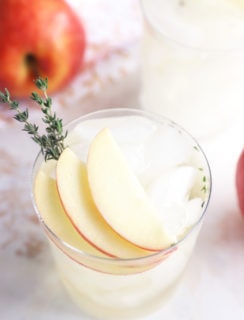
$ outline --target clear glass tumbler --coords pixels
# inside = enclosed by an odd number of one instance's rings
[[[181,276],[191,255],[208,205],[211,188],[211,175],[207,159],[196,141],[180,127],[168,119],[139,110],[123,108],[117,109],[102,110],[84,116],[70,123],[66,127],[71,133],[70,141],[80,149],[84,145],[84,150],[86,150],[85,142],[79,140],[72,130],[78,126],[83,130],[85,136],[89,136],[88,141],[99,130],[104,126],[109,127],[114,133],[118,133],[119,140],[126,140],[125,145],[132,143],[131,139],[136,143],[135,133],[140,141],[145,132],[140,128],[145,126],[146,130],[150,134],[161,128],[165,128],[175,136],[183,149],[192,148],[201,169],[204,173],[204,180],[207,187],[200,211],[192,221],[191,227],[187,228],[177,241],[170,246],[161,251],[152,253],[147,256],[127,259],[95,256],[82,251],[66,239],[62,238],[62,232],[59,233],[59,218],[52,226],[48,224],[46,219],[48,215],[55,216],[54,212],[40,212],[37,207],[33,192],[33,200],[36,211],[51,247],[60,277],[65,287],[75,302],[80,306],[84,313],[99,319],[141,319],[155,310],[166,300],[173,290]],[[33,186],[37,173],[43,164],[43,158],[40,153],[35,162],[33,170]],[[157,153],[153,159],[158,162],[157,155],[162,149],[160,145],[160,134],[156,139],[155,149]],[[167,145],[168,151],[176,148],[174,141],[170,140]],[[137,148],[133,143],[128,149],[141,153],[141,147]],[[166,153],[162,157],[167,158]],[[148,147],[152,147],[150,142]]]
[[[142,39],[142,59],[141,63],[142,85],[140,98],[143,109],[161,114],[177,122],[199,139],[212,137],[232,125],[244,111],[244,93],[243,89],[244,75],[244,7],[241,1],[219,0],[212,1],[208,0],[203,1],[183,0],[141,0],[142,11],[144,18],[144,31]]]

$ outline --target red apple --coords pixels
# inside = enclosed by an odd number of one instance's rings
[[[60,90],[70,82],[81,68],[86,44],[84,28],[80,20],[69,5],[63,0],[0,0],[0,41],[1,45],[0,52],[0,89],[8,88],[12,95],[19,98],[27,97],[35,88],[33,80],[38,76],[48,77],[49,81],[49,94],[56,91]]]
[[[243,150],[240,156],[237,164],[236,173],[236,184],[238,200],[241,211],[244,216],[244,150]]]

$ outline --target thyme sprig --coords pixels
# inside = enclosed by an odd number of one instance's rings
[[[27,132],[35,142],[39,145],[41,149],[41,153],[43,154],[45,161],[52,159],[58,160],[60,155],[65,148],[64,141],[67,135],[67,131],[64,133],[62,119],[58,118],[55,112],[52,111],[52,100],[47,94],[48,82],[48,78],[38,78],[34,81],[36,86],[42,93],[43,97],[36,92],[32,92],[31,96],[30,98],[38,104],[41,108],[43,115],[42,120],[45,125],[45,134],[41,134],[38,126],[34,124],[29,121],[29,113],[27,108],[23,111],[20,109],[19,104],[15,99],[13,101],[7,88],[4,92],[0,92],[0,101],[9,105],[10,109],[16,111],[16,113],[13,118],[20,122],[24,124],[23,130]]]

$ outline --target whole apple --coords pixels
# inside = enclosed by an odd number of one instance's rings
[[[33,80],[38,76],[48,77],[49,81],[49,94],[60,90],[70,82],[81,69],[86,45],[84,28],[80,20],[69,5],[63,0],[0,0],[0,41],[1,45],[0,52],[0,89],[8,88],[13,96],[19,98],[26,98],[35,88]]]
[[[238,200],[241,211],[244,216],[244,150],[243,150],[240,156],[237,164],[236,173],[236,184]]]

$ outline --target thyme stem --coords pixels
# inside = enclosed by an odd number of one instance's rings
[[[10,109],[15,111],[14,119],[24,124],[23,130],[27,132],[31,136],[32,140],[38,144],[44,157],[45,161],[52,159],[58,160],[60,155],[65,148],[64,141],[67,135],[67,131],[63,133],[63,126],[62,119],[58,118],[55,112],[52,112],[52,102],[51,98],[47,94],[48,83],[48,79],[38,78],[34,81],[36,86],[42,93],[43,97],[36,92],[32,92],[31,96],[30,98],[38,104],[40,105],[43,114],[42,121],[46,124],[45,130],[45,134],[41,134],[37,125],[30,122],[28,108],[22,111],[19,106],[19,102],[12,100],[8,88],[3,92],[0,91],[0,101],[9,105]]]

